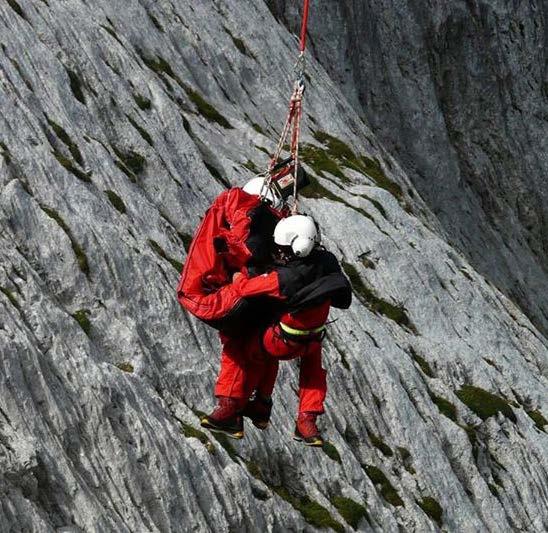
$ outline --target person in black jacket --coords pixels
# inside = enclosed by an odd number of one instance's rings
[[[202,419],[202,426],[226,433],[235,438],[243,437],[243,417],[248,417],[259,430],[268,426],[272,404],[271,396],[277,376],[279,360],[300,358],[299,407],[294,438],[309,446],[321,446],[323,441],[316,424],[316,417],[324,412],[323,406],[327,390],[326,375],[321,362],[321,346],[330,307],[348,308],[351,302],[350,284],[342,272],[335,256],[320,246],[317,226],[310,216],[294,215],[279,221],[273,233],[277,251],[271,270],[277,273],[282,302],[268,308],[267,314],[273,313],[276,318],[269,327],[260,329],[254,335],[232,340],[231,346],[226,344],[216,389],[219,403],[214,412]]]

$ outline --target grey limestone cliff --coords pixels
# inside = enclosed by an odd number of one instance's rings
[[[282,364],[271,427],[264,433],[249,425],[243,442],[229,442],[199,430],[198,412],[210,410],[220,347],[215,332],[180,310],[174,291],[192,233],[210,202],[227,186],[241,185],[267,163],[286,111],[297,41],[264,2],[233,0],[198,2],[178,0],[2,0],[0,12],[0,532],[207,531],[362,531],[541,532],[548,529],[547,367],[545,255],[545,136],[541,127],[543,102],[525,77],[545,68],[537,36],[545,32],[543,3],[532,16],[521,2],[523,29],[502,9],[511,3],[498,2],[484,20],[486,8],[469,1],[454,11],[422,1],[424,28],[409,23],[404,2],[374,2],[377,30],[352,41],[353,30],[373,23],[358,2],[342,2],[339,12],[324,2],[312,19],[312,51],[322,61],[309,57],[303,156],[314,182],[301,206],[318,217],[326,245],[342,262],[356,293],[349,312],[333,312],[324,352],[330,390],[322,426],[330,444],[322,450],[311,450],[291,441],[296,405],[296,364]],[[470,53],[489,43],[492,53],[528,55],[531,67],[520,74],[509,61],[503,73],[508,93],[520,89],[514,106],[501,95],[497,109],[477,100],[488,89],[479,74],[465,90],[452,85],[452,68],[474,69],[460,57],[466,50],[454,27],[471,35]],[[405,50],[396,40],[383,46],[387,63],[372,65],[368,50],[389,34],[412,41],[432,27],[448,29],[431,35],[432,47],[447,49],[436,64],[419,53],[421,64],[406,61]],[[430,85],[420,96],[395,97],[388,88],[407,69],[407,84]],[[510,181],[490,186],[481,162]],[[349,39],[347,57],[328,58],[341,52],[336,39]],[[507,40],[492,38],[493,28],[508,27]],[[319,12],[330,31],[320,39]],[[502,110],[507,123],[490,122]],[[498,147],[502,156],[494,165],[492,147]],[[503,220],[495,236],[493,216]],[[492,206],[473,212],[481,200]]]

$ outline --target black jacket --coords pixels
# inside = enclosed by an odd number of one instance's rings
[[[281,293],[287,298],[284,306],[288,312],[292,312],[317,305],[330,298],[331,306],[342,309],[346,309],[350,306],[352,298],[351,284],[343,273],[335,256],[323,248],[315,248],[307,257],[294,259],[283,265],[276,265],[275,268],[278,272]]]

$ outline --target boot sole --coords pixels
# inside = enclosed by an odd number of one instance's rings
[[[303,443],[305,446],[314,447],[322,447],[324,443],[324,441],[320,438],[315,438],[315,440],[310,442],[307,441],[301,437],[294,435],[292,440]]]
[[[221,433],[229,437],[239,440],[244,437],[244,430],[236,431],[232,431],[213,425],[207,418],[203,418],[200,423],[201,427],[208,429],[213,432],[217,433]]]

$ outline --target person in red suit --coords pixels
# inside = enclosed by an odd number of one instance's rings
[[[243,417],[249,417],[256,427],[263,430],[268,426],[272,404],[271,397],[277,375],[280,360],[300,358],[299,409],[295,429],[294,438],[310,446],[321,446],[323,441],[316,424],[316,417],[323,413],[327,389],[326,374],[321,361],[321,344],[330,307],[348,308],[351,300],[350,286],[335,257],[320,246],[317,226],[311,217],[296,215],[278,221],[273,234],[273,250],[272,265],[256,277],[250,269],[235,275],[235,283],[245,283],[253,279],[259,286],[262,278],[268,286],[274,275],[279,287],[269,294],[270,302],[263,301],[261,315],[271,320],[267,326],[260,327],[245,335],[221,335],[223,346],[220,371],[215,388],[218,405],[212,413],[202,418],[202,426],[215,431],[221,431],[235,438],[243,438]]]

